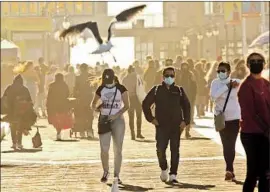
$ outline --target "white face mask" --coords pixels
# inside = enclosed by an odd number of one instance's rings
[[[115,86],[114,82],[113,84],[106,84],[106,87],[111,88]]]
[[[228,76],[227,72],[223,73],[224,72],[219,72],[217,75],[217,76],[220,80],[224,80],[228,78]]]

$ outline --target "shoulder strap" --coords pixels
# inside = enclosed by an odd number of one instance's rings
[[[183,96],[182,87],[180,86],[178,87],[180,96],[181,98]]]
[[[155,91],[154,95],[156,96],[158,89],[160,85],[158,85],[155,87]]]
[[[231,84],[229,90],[229,91],[227,95],[223,109],[223,111],[224,113],[228,102],[228,101],[232,88]],[[231,81],[230,80],[230,82],[231,82]]]
[[[111,105],[109,114],[107,115],[110,115],[112,110],[115,99],[117,92],[117,87],[115,85],[115,90],[116,88],[114,95],[113,100]]]

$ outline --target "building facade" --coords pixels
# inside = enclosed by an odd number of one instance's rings
[[[135,45],[134,49],[136,59],[143,62],[146,55],[154,55],[154,57],[162,59],[169,57],[173,58],[177,55],[182,55],[194,58],[205,58],[214,59],[218,56],[223,54],[225,48],[232,47],[224,52],[233,56],[241,56],[241,52],[243,28],[241,24],[232,26],[225,23],[224,16],[224,2],[163,2],[163,9],[162,13],[153,15],[145,15],[139,18],[135,24],[130,24],[125,27],[116,27],[113,34],[117,37],[135,37]],[[51,60],[63,64],[68,62],[67,57],[69,56],[68,45],[64,43],[54,40],[54,32],[62,29],[64,18],[66,15],[71,25],[90,20],[96,20],[99,24],[99,29],[102,36],[107,36],[107,28],[113,16],[108,16],[108,11],[107,2],[75,2],[1,2],[1,35],[8,39],[13,40],[21,49],[22,59],[36,59],[41,56],[45,57],[47,61]],[[246,35],[248,44],[260,33],[261,25],[261,16],[246,18]],[[267,26],[269,31],[269,2],[265,2],[266,28]],[[157,17],[162,20],[162,26],[156,24]]]

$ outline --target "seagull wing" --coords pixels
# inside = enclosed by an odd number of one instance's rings
[[[101,43],[102,45],[103,41],[101,37],[99,32],[97,23],[95,22],[85,22],[87,23],[83,23],[76,25],[72,26],[65,30],[61,32],[59,37],[60,39],[64,39],[69,36],[79,35],[80,34],[87,28],[91,30],[95,38],[100,45]]]
[[[107,41],[109,41],[112,35],[112,34],[111,30],[113,25],[118,22],[126,22],[134,18],[135,16],[146,8],[146,5],[144,4],[142,5],[136,6],[125,10],[120,13],[119,14],[115,16],[115,18],[111,23],[108,30],[108,37]]]

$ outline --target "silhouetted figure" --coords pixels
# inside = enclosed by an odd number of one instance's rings
[[[67,113],[68,113],[70,108],[68,99],[69,95],[69,90],[67,85],[64,81],[64,76],[60,73],[59,73],[55,75],[55,81],[49,85],[49,87],[47,99],[47,105],[46,103],[47,109],[48,119],[49,123],[53,125],[56,129],[57,130],[57,134],[56,138],[57,140],[61,140],[61,130],[65,128],[67,128],[63,126],[64,122],[62,121],[66,121],[68,120],[62,117],[65,116],[67,117]]]
[[[80,75],[77,76],[75,80],[75,85],[73,94],[76,99],[76,104],[74,109],[75,121],[74,130],[80,132],[81,137],[85,137],[85,132],[87,132],[87,136],[92,138],[94,135],[92,126],[93,120],[93,112],[90,107],[91,102],[93,98],[93,88],[90,83],[90,78],[91,80],[92,76],[88,71],[88,65],[83,63],[80,67]]]
[[[13,142],[12,148],[15,149],[21,149],[23,148],[22,143],[22,134],[28,135],[28,131],[31,130],[31,126],[36,122],[37,117],[33,109],[33,105],[30,94],[28,90],[23,84],[23,79],[20,74],[16,76],[13,82],[14,83],[9,86],[8,86],[4,93],[2,100],[2,104],[5,106],[5,110],[0,112],[7,114],[7,120],[11,125],[11,130],[12,144]]]

